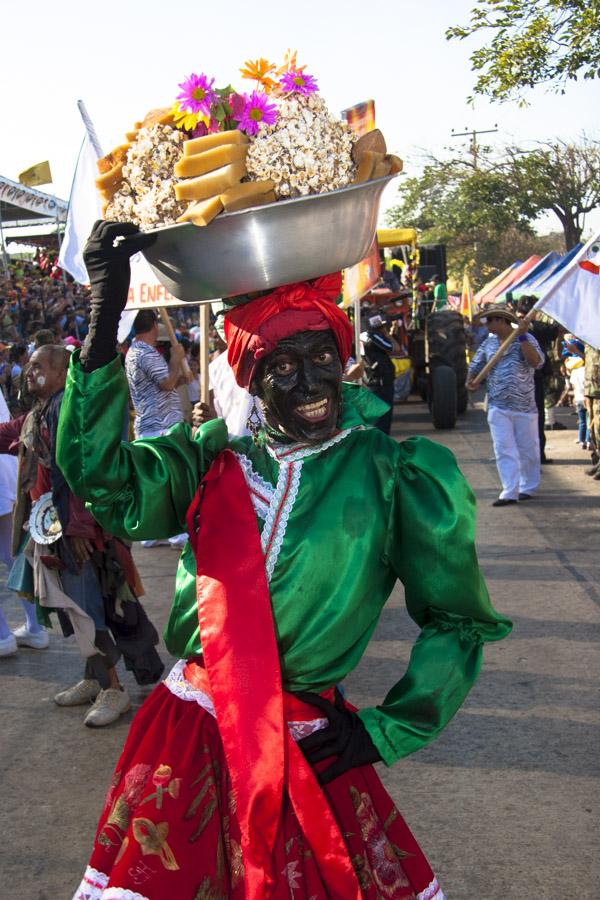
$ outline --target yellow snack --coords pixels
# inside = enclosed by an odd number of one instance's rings
[[[223,210],[223,206],[220,197],[216,196],[199,202],[192,203],[184,213],[177,220],[177,222],[191,222],[195,225],[200,227],[205,226]]]
[[[119,162],[108,171],[100,175],[95,182],[97,188],[101,191],[105,191],[109,192],[111,188],[115,188],[116,185],[122,181],[123,166],[123,162]]]
[[[125,162],[127,152],[131,145],[128,143],[117,147],[96,162],[100,175],[107,174],[116,164]]]
[[[242,196],[238,197],[237,200],[231,201],[230,200],[226,208],[226,212],[233,212],[254,207],[276,202],[276,193],[272,190],[266,193]],[[220,198],[223,201],[224,194]]]
[[[186,141],[183,146],[183,151],[185,156],[189,156],[201,153],[226,144],[245,144],[249,143],[249,138],[239,130],[233,130],[207,135]]]
[[[174,118],[170,108],[158,108],[149,111],[145,117],[141,125],[142,128],[149,128],[154,125],[160,125],[165,124],[174,125]]]
[[[241,201],[244,201],[245,206],[255,205],[255,200],[260,197],[273,191],[275,187],[275,183],[271,180],[263,180],[265,181],[246,182],[230,188],[221,195],[221,199],[226,212],[232,211],[245,207],[236,205]]]
[[[391,168],[391,162],[384,158],[384,159],[376,163],[371,177],[374,179],[384,177],[390,174]]]
[[[130,142],[136,141],[138,132],[136,128],[136,130],[132,130],[125,133],[126,139]]]
[[[378,163],[382,161],[384,157],[382,153],[375,151],[367,150],[363,153],[358,166],[357,173],[354,182],[356,184],[364,182],[373,178],[373,173]]]
[[[397,156],[390,153],[386,158],[391,164],[390,174],[395,175],[403,170],[403,160]]]
[[[211,172],[224,166],[245,159],[248,151],[248,145],[242,144],[225,144],[192,156],[184,156],[175,164],[174,171],[175,176],[179,178],[202,175]]]
[[[208,174],[195,178],[187,179],[175,185],[176,200],[205,200],[212,197],[219,196],[230,187],[240,181],[247,173],[245,162],[241,161],[226,166]]]

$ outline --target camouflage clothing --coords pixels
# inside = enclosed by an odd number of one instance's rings
[[[585,345],[585,383],[584,392],[586,397],[600,399],[600,350],[596,350],[589,345]]]

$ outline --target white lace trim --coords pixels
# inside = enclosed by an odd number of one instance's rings
[[[186,679],[184,672],[186,660],[178,660],[162,683],[178,698],[188,702],[195,702],[211,715],[216,718],[213,702],[207,694],[191,685]],[[302,722],[294,720],[287,723],[292,737],[297,741],[327,726],[329,721],[325,718],[319,718]],[[96,900],[95,896],[90,900]],[[74,898],[74,900],[80,900],[80,898]],[[100,875],[103,873],[95,873]]]
[[[270,582],[282,545],[290,514],[293,508],[298,492],[303,461],[286,460],[280,462],[278,479],[273,498],[266,516],[261,536],[261,545],[265,559],[266,579]]]
[[[184,669],[186,665],[186,659],[177,661],[163,682],[170,692],[179,698],[186,701],[195,702],[204,709],[215,718],[215,712],[212,700],[207,694],[196,688],[185,678]]]
[[[108,875],[102,872],[96,870],[90,866],[87,866],[82,880],[73,897],[73,900],[103,900],[104,894],[104,890],[108,882]]]
[[[297,443],[288,445],[284,444],[267,444],[267,450],[273,458],[279,461],[294,462],[322,452],[337,444],[343,440],[354,431],[359,430],[364,430],[364,426],[355,426],[340,432],[332,438],[319,444],[308,444]]]
[[[418,894],[416,900],[446,900],[445,895],[444,895],[436,878],[435,877],[428,887],[423,891]]]
[[[305,721],[288,721],[287,725],[293,739],[297,742],[306,737],[328,726],[329,722],[327,718],[317,718],[317,719]]]
[[[150,900],[146,896],[130,890],[117,887],[110,887],[103,892],[101,900]]]
[[[251,460],[246,455],[239,453],[235,453],[237,458],[243,471],[250,493],[253,505],[258,516],[264,520],[267,515],[270,503],[272,502],[275,491],[274,487],[254,470]]]

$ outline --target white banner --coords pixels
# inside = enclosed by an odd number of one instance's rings
[[[190,302],[182,301],[170,294],[164,286],[160,283],[143,255],[139,252],[131,260],[131,276],[128,300],[125,310],[137,310],[149,308],[186,306]]]
[[[56,197],[12,181],[0,175],[0,201],[12,204],[32,212],[38,213],[42,217],[50,217],[54,219],[58,218],[61,223],[66,221],[68,203]]]

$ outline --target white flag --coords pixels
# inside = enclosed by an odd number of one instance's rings
[[[535,307],[560,323],[571,333],[596,349],[600,349],[600,232],[598,232],[581,250],[566,267],[550,278],[541,287],[543,293]]]
[[[77,163],[71,191],[64,237],[59,256],[59,265],[71,274],[76,281],[82,284],[87,284],[89,280],[83,260],[83,249],[95,221],[101,218],[101,204],[100,197],[95,185],[95,180],[98,174],[96,165],[98,156],[88,133],[86,132]]]

